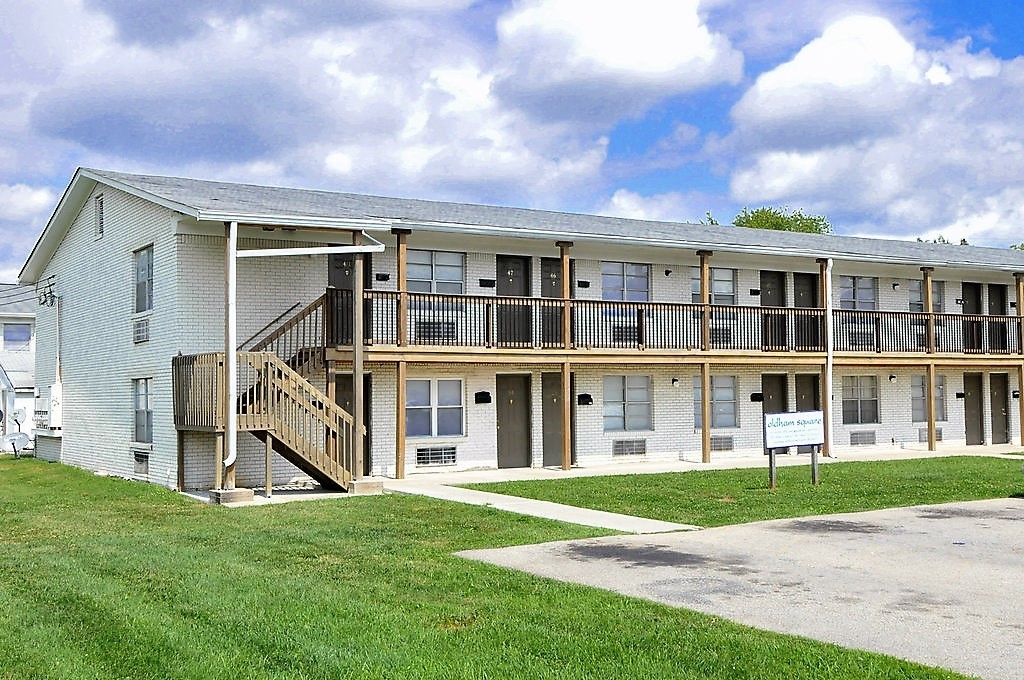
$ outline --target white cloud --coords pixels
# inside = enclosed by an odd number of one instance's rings
[[[845,220],[857,223],[874,222],[874,233],[903,234],[942,233],[948,238],[966,236],[972,243],[1010,237],[1012,221],[1019,217],[1014,197],[1024,193],[1024,123],[1016,113],[1024,99],[1024,59],[1003,62],[986,52],[971,52],[968,40],[922,48],[891,22],[881,17],[856,16],[837,20],[787,62],[763,74],[732,109],[736,127],[722,147],[737,157],[730,184],[733,199],[745,203],[788,203],[828,214],[841,230]]]
[[[671,192],[649,196],[645,196],[631,190],[619,188],[612,196],[599,206],[596,212],[603,215],[635,219],[695,223],[704,217],[709,205],[709,198],[696,193],[684,194],[680,192]]]
[[[710,31],[699,16],[697,0],[634,0],[628,4],[611,0],[532,0],[518,4],[498,20],[497,30],[505,71],[499,85],[502,95],[543,117],[607,122],[625,114],[637,114],[661,98],[715,84],[738,82],[742,71],[742,55],[732,48],[726,36]]]
[[[12,185],[0,184],[0,203],[3,207],[3,221],[19,221],[37,219],[42,215],[47,214],[52,210],[57,197],[54,191],[48,188],[36,188],[21,184]]]

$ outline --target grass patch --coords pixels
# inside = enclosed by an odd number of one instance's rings
[[[971,456],[876,462],[845,462],[819,466],[821,485],[811,486],[809,466],[779,467],[777,490],[768,490],[767,467],[755,469],[716,470],[644,475],[626,475],[467,485],[482,490],[655,519],[704,526],[718,526],[762,520],[1003,497],[1024,493],[1024,478],[1019,461]]]
[[[79,470],[29,459],[0,458],[0,678],[436,678],[957,678],[962,676],[879,655],[751,629],[709,616],[570,584],[564,584],[453,557],[451,551],[595,535],[596,531],[482,508],[401,495],[298,503],[237,510],[201,505],[154,486],[95,476]]]

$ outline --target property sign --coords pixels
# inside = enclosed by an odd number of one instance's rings
[[[819,445],[824,443],[824,416],[821,410],[791,413],[773,413],[764,415],[764,427],[765,445],[767,449],[783,448],[802,445]]]

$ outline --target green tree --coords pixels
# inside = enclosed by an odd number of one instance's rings
[[[774,207],[764,206],[751,210],[746,207],[734,218],[733,225],[742,227],[807,233],[832,234],[832,226],[826,217],[818,215],[809,215],[804,213],[802,209],[791,211],[786,207]]]

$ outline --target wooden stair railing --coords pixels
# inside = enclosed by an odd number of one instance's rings
[[[308,374],[323,368],[325,364],[326,330],[329,324],[327,317],[329,309],[325,303],[326,295],[322,295],[315,300],[272,332],[249,348],[250,352],[270,351],[275,354],[298,372]]]
[[[269,352],[241,352],[237,355],[246,380],[253,387],[243,393],[239,407],[239,429],[249,431],[262,438],[268,434],[272,437],[274,449],[301,470],[323,485],[347,488],[353,477],[355,432],[353,418],[325,394],[306,380],[278,356]],[[365,429],[359,436],[365,436]]]

